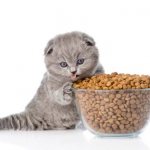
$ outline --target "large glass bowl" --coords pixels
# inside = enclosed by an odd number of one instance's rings
[[[140,133],[147,123],[150,115],[150,89],[139,89],[117,90],[101,90],[81,89],[74,89],[76,101],[76,104],[82,119],[84,125],[88,130],[97,135],[102,136],[136,136]]]

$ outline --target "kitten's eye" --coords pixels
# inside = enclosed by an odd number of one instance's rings
[[[60,65],[62,67],[67,67],[69,65],[65,62],[61,62]]]
[[[78,59],[77,61],[77,65],[80,65],[84,63],[84,59],[82,58],[83,59]]]

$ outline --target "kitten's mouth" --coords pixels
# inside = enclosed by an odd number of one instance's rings
[[[72,78],[70,79],[74,81],[78,79],[79,75],[75,74],[72,74],[70,77]]]

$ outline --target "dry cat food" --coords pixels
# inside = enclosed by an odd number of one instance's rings
[[[88,78],[81,80],[79,80],[73,84],[74,88],[92,89],[98,90],[100,89],[104,90],[117,89],[137,89],[150,88],[150,76],[146,75],[137,75],[123,74],[119,74],[115,72],[111,74],[99,74],[95,75],[90,78]]]
[[[73,86],[75,87],[75,94],[80,111],[82,119],[86,127],[95,132],[95,133],[116,134],[121,134],[134,133],[140,131],[145,125],[149,117],[150,113],[150,90],[148,89],[150,86],[150,77],[148,76],[131,75],[127,74],[120,74],[114,73],[109,75],[105,74],[101,75],[96,75],[90,78],[87,78],[81,81],[77,81]],[[110,89],[119,89],[117,90],[109,90]],[[98,89],[105,89],[103,90],[96,90]],[[145,87],[147,89],[141,89]],[[107,88],[108,90],[104,90]],[[126,90],[119,90],[124,89]]]

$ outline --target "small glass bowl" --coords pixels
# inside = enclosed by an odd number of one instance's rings
[[[140,133],[147,123],[150,115],[150,88],[146,89],[137,89],[115,90],[102,90],[80,89],[74,89],[75,96],[76,100],[76,104],[82,120],[85,127],[90,131],[95,134],[103,137],[106,136],[112,137],[115,136],[136,136]]]

